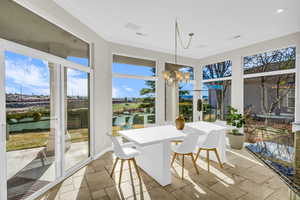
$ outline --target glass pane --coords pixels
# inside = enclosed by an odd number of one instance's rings
[[[287,75],[268,76],[245,79],[244,84],[244,111],[246,119],[245,131],[247,140],[250,144],[246,146],[249,149],[274,168],[278,170],[282,175],[292,180],[294,171],[293,167],[294,149],[294,135],[292,132],[292,122],[294,122],[295,102],[295,74],[285,74]]]
[[[179,114],[184,116],[186,122],[192,122],[193,120],[193,84],[189,83],[180,83],[179,86]]]
[[[230,77],[232,74],[232,62],[228,60],[229,61],[226,61],[218,63],[207,65],[203,67],[203,80],[219,78]]]
[[[295,59],[296,49],[293,47],[289,47],[291,48],[287,48],[264,53],[258,54],[251,56],[244,57],[244,74],[249,74],[265,72],[273,71],[290,69],[295,68]]]
[[[65,122],[66,120],[65,129],[65,168],[66,170],[74,166],[89,157],[89,74],[81,71],[67,68],[65,68]]]
[[[6,141],[7,143],[6,149],[7,153],[7,179],[8,199],[23,199],[42,188],[49,183],[55,180],[55,134],[57,130],[55,128],[55,93],[54,88],[55,70],[54,65],[46,61],[37,59],[6,51],[5,54],[5,66],[6,72],[5,76],[6,96],[6,107],[7,129]]]
[[[231,83],[230,79],[225,81],[220,81],[214,82],[204,83],[202,88],[204,91],[202,92],[203,104],[203,120],[206,121],[214,121],[218,119],[221,120],[226,120],[226,115],[228,110],[228,106],[232,105],[231,104]]]
[[[0,38],[2,38],[42,51],[64,58],[85,66],[89,66],[89,44],[80,39],[68,32],[53,24],[49,22],[43,18],[33,13],[25,8],[10,0],[1,0],[0,13]]]
[[[137,79],[117,78],[113,78],[113,85],[112,89],[113,99],[113,125],[113,133],[116,134],[118,130],[142,128],[150,124],[155,124],[155,81],[148,81]]]
[[[129,57],[116,55],[113,55],[113,60],[112,71],[113,73],[124,74],[140,76],[155,76],[156,74],[156,64],[154,61],[136,58]]]
[[[140,66],[128,64],[117,63],[113,63],[112,73],[125,74],[131,75],[144,76],[155,76],[155,68],[153,67]]]

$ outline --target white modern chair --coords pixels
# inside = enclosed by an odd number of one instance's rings
[[[199,136],[198,134],[187,134],[184,138],[182,143],[177,145],[173,145],[171,146],[174,153],[171,164],[172,167],[177,156],[182,155],[182,180],[184,176],[184,156],[189,155],[187,156],[191,156],[193,164],[196,170],[196,173],[199,174],[198,167],[197,169],[196,161],[194,158],[193,153],[197,147],[198,140]]]
[[[196,162],[202,150],[206,150],[206,156],[208,167],[208,173],[210,170],[210,160],[209,156],[210,152],[211,151],[215,152],[215,154],[221,168],[223,168],[223,166],[220,159],[217,148],[220,141],[221,134],[217,131],[213,131],[210,133],[205,137],[200,137],[198,141],[198,151],[196,155],[196,160],[195,158]]]
[[[116,159],[113,165],[112,172],[111,170],[110,176],[113,177],[113,175],[116,165],[119,160],[121,160],[121,165],[119,179],[119,185],[121,184],[122,174],[123,169],[123,165],[126,160],[128,161],[129,171],[130,169],[130,174],[132,174],[130,161],[134,162],[133,163],[138,176],[139,180],[141,180],[137,164],[136,165],[135,157],[139,155],[141,153],[135,148],[133,148],[133,144],[131,143],[127,143],[121,144],[117,137],[113,136],[112,135],[108,133],[107,135],[111,138],[113,145],[113,149],[116,156]]]

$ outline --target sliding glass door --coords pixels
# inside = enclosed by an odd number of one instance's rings
[[[57,129],[55,122],[57,114],[55,107],[55,99],[57,91],[55,91],[55,64],[42,60],[9,51],[5,51],[5,65],[6,127],[6,143],[7,195],[8,199],[23,199],[29,196],[48,184],[55,180],[55,142]]]
[[[65,114],[64,112],[65,120],[65,158],[64,165],[65,171],[73,167],[77,164],[89,157],[89,88],[89,73],[78,70],[69,68],[64,68],[64,96],[65,102],[64,106]]]
[[[1,110],[0,117],[0,200],[4,199],[15,200],[25,199],[29,197],[34,198],[44,190],[56,183],[59,179],[67,176],[79,168],[91,159],[90,154],[90,111],[90,83],[91,69],[83,65],[77,64],[67,60],[14,43],[0,39],[0,106]]]

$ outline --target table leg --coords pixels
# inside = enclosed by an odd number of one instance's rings
[[[170,163],[171,155],[170,142],[168,141],[143,147],[140,148],[141,153],[140,155],[136,157],[136,159],[138,166],[142,169],[149,175],[157,181],[160,185],[164,186],[170,184],[171,184],[171,172]]]

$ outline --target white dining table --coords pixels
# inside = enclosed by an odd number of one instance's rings
[[[182,139],[185,135],[183,131],[177,130],[175,126],[169,125],[160,126],[145,128],[119,131],[119,134],[128,140],[137,144],[138,148],[142,153],[136,157],[137,164],[141,168],[161,185],[163,186],[171,184],[171,172],[170,168],[171,150],[171,141],[173,140]]]
[[[199,121],[201,122],[186,123],[184,130],[177,130],[175,126],[171,125],[158,126],[146,128],[125,130],[119,131],[120,135],[130,141],[136,144],[141,152],[141,154],[136,157],[137,165],[141,168],[161,185],[163,186],[171,184],[171,170],[170,166],[171,154],[171,141],[183,139],[186,134],[192,133],[196,133],[200,136],[205,136],[213,131],[218,131],[221,135],[221,139],[218,148],[222,163],[226,162],[226,144],[225,131],[230,130],[229,127],[224,126],[214,123]],[[210,159],[216,161],[215,155],[212,154]]]

